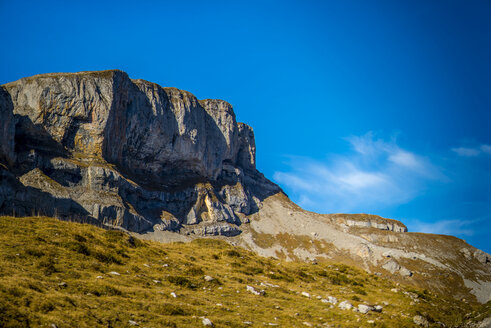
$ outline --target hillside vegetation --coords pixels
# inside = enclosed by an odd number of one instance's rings
[[[260,327],[269,326],[294,327],[413,327],[415,315],[430,327],[458,327],[491,314],[489,305],[482,306],[452,299],[426,291],[403,286],[345,265],[286,262],[260,256],[216,239],[199,239],[189,243],[172,243],[166,244],[136,239],[123,232],[104,230],[91,225],[67,222],[41,217],[22,218],[0,217],[0,327],[197,327],[210,322],[216,327]],[[363,311],[363,304],[373,307],[367,313],[339,308],[339,304],[345,300]],[[382,306],[376,312],[375,305]]]

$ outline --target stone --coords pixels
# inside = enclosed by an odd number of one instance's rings
[[[210,319],[206,318],[203,318],[202,320],[202,324],[205,326],[213,327],[214,326]]]
[[[401,267],[398,263],[393,260],[390,260],[381,267],[393,274],[398,271],[399,271]]]
[[[262,282],[261,281],[260,286],[274,288],[278,288],[281,286],[273,284],[272,284],[268,282]]]
[[[374,309],[373,307],[363,304],[359,304],[358,307],[358,311],[363,314],[365,314]]]
[[[375,305],[372,310],[375,312],[379,312],[378,313],[382,312],[383,307],[380,305]]]
[[[177,298],[177,296],[175,292],[171,292],[170,294],[173,298]]]
[[[139,325],[136,321],[130,320],[128,320],[128,324],[131,326],[139,326]]]
[[[467,260],[471,260],[472,258],[471,251],[467,248],[462,248],[460,251],[464,256]]]
[[[263,290],[258,290],[251,286],[247,285],[246,288],[247,291],[253,294],[258,296],[262,296],[265,295],[265,291]]]
[[[473,254],[474,258],[476,258],[479,262],[483,264],[487,264],[491,263],[491,255],[481,250],[477,249],[476,249]]]
[[[351,310],[353,307],[353,305],[347,301],[342,301],[344,302],[339,303],[338,307],[343,310]]]
[[[210,282],[214,280],[214,278],[208,275],[205,275],[204,278],[205,281]]]
[[[410,277],[412,276],[412,272],[406,268],[402,267],[401,268],[399,271],[399,274],[403,276]]]
[[[413,321],[416,325],[424,327],[429,327],[429,323],[427,319],[422,316],[418,315],[416,315],[413,317]]]
[[[111,275],[120,276],[120,273],[119,273],[115,271],[112,271],[108,273]]]
[[[412,276],[412,272],[406,268],[397,263],[395,260],[391,259],[383,265],[381,267],[393,274],[398,273],[403,276],[409,277]]]
[[[309,293],[307,292],[301,292],[301,295],[305,297],[310,298],[311,297]]]

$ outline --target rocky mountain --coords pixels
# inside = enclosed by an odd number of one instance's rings
[[[217,236],[266,256],[305,261],[335,261],[357,266],[375,274],[389,277],[398,282],[420,286],[472,301],[486,302],[491,299],[491,256],[454,237],[407,232],[407,228],[400,222],[371,215],[330,214],[323,215],[306,211],[291,202],[279,187],[264,177],[255,167],[255,146],[253,129],[247,125],[237,122],[231,105],[221,100],[199,100],[188,92],[141,80],[132,80],[123,71],[110,71],[46,74],[25,78],[0,86],[0,214],[16,216],[43,215],[126,230],[146,238],[160,240],[189,240],[199,236]]]

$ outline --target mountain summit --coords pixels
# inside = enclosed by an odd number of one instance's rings
[[[42,215],[126,230],[146,238],[161,240],[188,240],[200,236],[221,236],[230,242],[253,250],[261,255],[302,261],[335,261],[357,266],[372,273],[389,277],[393,280],[484,303],[491,299],[491,256],[455,237],[407,232],[407,228],[401,222],[365,214],[337,214],[323,215],[306,211],[291,202],[278,186],[267,179],[256,169],[254,133],[250,126],[237,122],[231,104],[221,100],[199,100],[189,92],[160,86],[143,80],[132,80],[123,71],[112,70],[96,72],[60,73],[37,75],[0,86],[0,214],[16,216]]]

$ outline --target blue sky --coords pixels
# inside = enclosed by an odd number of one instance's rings
[[[307,209],[322,212],[365,212],[402,220],[411,230],[455,235],[486,251],[491,252],[491,141],[491,2],[485,0],[463,1],[236,1],[55,1],[33,2],[0,0],[0,26],[3,32],[0,56],[0,84],[39,73],[120,68],[131,76],[190,91],[200,98],[221,98],[233,104],[238,120],[252,125],[256,134],[258,168],[268,177],[281,185],[291,198]]]

